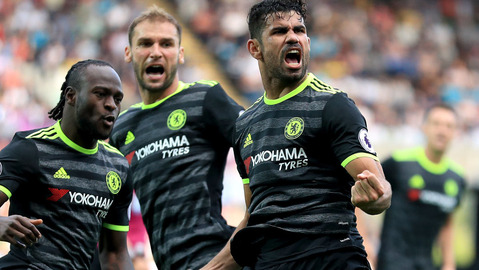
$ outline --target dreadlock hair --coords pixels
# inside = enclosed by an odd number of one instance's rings
[[[108,66],[112,68],[111,64],[101,60],[88,59],[88,60],[79,61],[70,68],[61,87],[61,91],[60,100],[54,108],[48,112],[50,119],[58,120],[62,118],[66,97],[65,98],[67,86],[70,86],[76,89],[79,89],[83,74],[87,67],[91,65],[102,66]]]
[[[261,44],[261,34],[264,29],[267,20],[271,15],[281,16],[281,13],[294,11],[304,19],[302,20],[306,20],[307,7],[303,0],[264,0],[252,6],[247,17],[249,30],[251,39],[257,39]]]

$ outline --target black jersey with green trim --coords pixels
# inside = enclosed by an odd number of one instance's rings
[[[402,150],[394,152],[391,157],[384,161],[382,165],[386,178],[390,182],[393,192],[391,207],[386,211],[384,219],[381,240],[381,246],[378,258],[378,269],[412,269],[419,266],[426,267],[420,269],[434,269],[431,255],[433,244],[437,237],[441,228],[445,223],[448,217],[457,207],[465,189],[465,181],[462,168],[448,158],[444,158],[437,165],[428,159],[422,146],[410,149]]]
[[[62,131],[59,122],[50,127],[29,131],[17,132],[12,140],[0,153],[0,190],[10,197],[9,215],[19,215],[34,219],[42,219],[44,223],[37,226],[42,236],[33,246],[23,249],[13,246],[8,254],[0,259],[0,269],[14,269],[88,269],[100,236],[102,226],[112,230],[128,231],[128,209],[132,196],[132,184],[127,180],[128,162],[118,150],[104,142],[100,141],[95,149],[82,148],[69,139]]]
[[[242,108],[228,96],[216,81],[200,81],[193,83],[181,83],[175,93],[150,105],[136,104],[121,114],[112,133],[110,143],[118,148],[129,160],[136,194],[140,202],[143,219],[149,234],[152,250],[157,266],[162,269],[197,269],[207,263],[225,244],[231,235],[233,230],[221,215],[221,198],[223,186],[223,177],[227,154],[232,144],[232,136],[234,123]]]
[[[239,172],[245,183],[249,183],[252,194],[249,210],[250,214],[248,228],[259,228],[272,227],[291,232],[320,235],[357,233],[353,206],[351,202],[351,188],[355,181],[344,168],[350,161],[358,157],[365,156],[377,159],[373,148],[368,138],[366,121],[353,102],[345,93],[328,86],[310,73],[307,78],[299,87],[283,97],[272,101],[263,96],[239,117],[236,123],[234,151]]]

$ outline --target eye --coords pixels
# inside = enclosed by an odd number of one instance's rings
[[[142,40],[138,42],[138,46],[141,47],[146,47],[151,46],[152,43],[150,41],[144,40]]]
[[[95,95],[101,98],[106,96],[106,94],[105,93],[101,91],[98,91],[94,93]]]
[[[162,47],[169,48],[167,47],[172,47],[173,45],[173,43],[171,42],[164,42],[166,43],[162,43]]]

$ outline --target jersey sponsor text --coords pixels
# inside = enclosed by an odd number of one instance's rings
[[[306,153],[303,148],[294,148],[290,149],[286,147],[285,149],[273,150],[269,150],[263,151],[257,154],[251,158],[252,164],[253,162],[253,167],[261,163],[270,161],[273,162],[279,162],[279,170],[289,170],[301,167],[308,166],[308,158]]]
[[[158,140],[147,145],[141,148],[137,151],[135,153],[138,161],[150,155],[159,151],[162,151],[162,157],[165,158],[182,155],[189,153],[189,142],[186,136],[182,135],[183,136],[177,136]]]

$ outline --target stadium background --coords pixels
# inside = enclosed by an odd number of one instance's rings
[[[479,181],[479,46],[479,2],[472,0],[439,0],[435,1],[393,0],[309,0],[310,16],[308,32],[311,39],[311,56],[310,71],[328,83],[348,93],[355,101],[367,120],[374,145],[380,159],[384,159],[395,149],[422,144],[420,125],[424,109],[433,102],[444,101],[454,106],[462,119],[460,132],[448,154],[465,168],[469,185],[469,189],[455,218],[456,230],[456,259],[460,269],[479,269],[477,261],[477,189]],[[127,29],[131,20],[152,3],[164,8],[177,17],[184,28],[183,44],[187,63],[180,68],[180,80],[187,82],[203,79],[218,80],[233,98],[246,107],[262,94],[262,86],[256,60],[249,56],[245,46],[248,36],[246,17],[249,8],[256,0],[173,0],[169,1],[83,0],[0,0],[0,150],[9,142],[15,131],[40,127],[51,124],[46,113],[57,104],[64,76],[72,64],[81,59],[94,58],[109,61],[120,74],[125,94],[123,109],[140,101],[132,68],[123,61],[124,48],[127,43]],[[241,182],[237,174],[231,154],[225,172],[224,211],[229,223],[236,225],[244,210]],[[380,230],[381,216],[370,217],[370,230]],[[8,246],[3,243],[0,247],[1,254],[8,250]],[[440,255],[436,252],[435,258],[440,261]]]

